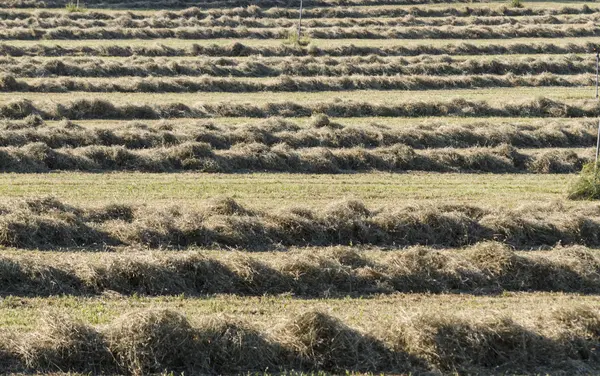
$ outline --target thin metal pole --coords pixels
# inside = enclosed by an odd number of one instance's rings
[[[596,51],[596,98],[598,101],[599,97],[599,83],[598,76],[599,78],[600,55],[600,51]],[[598,129],[597,140],[596,150],[595,161],[594,170],[596,173],[598,166],[598,162],[600,151],[600,119],[599,117]]]
[[[596,52],[596,99],[598,99],[598,65],[600,62],[600,52]]]
[[[595,170],[597,170],[598,161],[600,152],[600,120],[599,118],[598,130],[597,139],[597,143],[595,159]]]
[[[303,4],[303,0],[300,0],[299,18],[298,29],[298,41],[300,41],[301,35],[301,26],[302,20]]]

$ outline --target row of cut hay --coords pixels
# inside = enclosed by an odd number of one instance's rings
[[[397,7],[393,8],[385,7],[358,7],[354,8],[349,6],[339,7],[312,7],[303,9],[303,19],[307,20],[325,18],[367,18],[412,17],[416,18],[443,17],[458,17],[462,18],[481,17],[553,16],[570,15],[587,15],[600,12],[600,8],[592,8],[585,4],[581,6],[576,6],[544,8],[529,8],[525,7],[517,8],[480,6],[472,8],[467,6],[463,7],[416,7],[407,8]],[[134,20],[156,19],[165,20],[194,19],[202,20],[207,18],[216,19],[223,17],[236,18],[267,19],[297,19],[299,15],[299,9],[286,7],[261,8],[257,5],[252,5],[245,7],[233,7],[205,9],[194,7],[177,11],[162,10],[152,14],[131,12],[107,12],[93,10],[84,12],[77,12],[69,13],[44,10],[27,11],[14,9],[0,9],[0,20],[22,20],[32,18],[51,21],[52,19],[109,21],[124,18]]]
[[[597,308],[579,305],[574,307],[564,308],[527,320],[529,325],[524,325],[507,315],[494,315],[490,317],[449,315],[436,312],[391,320],[366,330],[349,327],[340,320],[321,311],[305,311],[262,331],[243,321],[209,316],[192,324],[183,316],[172,311],[151,309],[126,313],[107,326],[98,328],[59,315],[48,315],[37,330],[5,345],[6,357],[25,368],[48,371],[78,371],[88,373],[121,373],[138,375],[172,371],[190,374],[232,374],[256,371],[315,370],[342,373],[346,371],[400,373],[429,371],[466,374],[552,372],[559,371],[574,374],[589,374],[598,372],[600,361],[596,348],[600,343],[600,315]]]
[[[0,28],[23,28],[27,27],[36,29],[73,28],[79,29],[96,28],[111,28],[118,27],[135,29],[144,28],[152,28],[156,29],[188,27],[288,28],[294,27],[297,23],[297,19],[277,18],[246,18],[223,16],[216,18],[210,16],[204,19],[192,18],[166,18],[161,15],[150,16],[142,19],[135,18],[126,14],[110,20],[59,18],[39,18],[34,15],[24,19],[0,20]],[[411,15],[402,17],[358,18],[323,18],[307,19],[303,24],[304,28],[393,27],[411,27],[468,26],[472,25],[489,26],[516,25],[568,25],[594,23],[600,19],[600,12],[582,15],[536,16],[514,17],[480,17],[476,16],[457,18],[416,18]]]
[[[182,9],[201,6],[201,9],[247,7],[253,5],[267,8],[276,7],[288,8],[289,2],[282,0],[264,0],[258,3],[247,0],[206,0],[201,2],[186,0],[143,0],[137,1],[133,0],[88,0],[84,6],[93,8],[126,9],[134,9],[138,8],[145,9]],[[386,5],[413,5],[436,4],[448,4],[469,3],[474,1],[460,0],[347,0],[313,0],[311,6],[320,7],[361,6]],[[65,8],[64,0],[4,0],[3,6],[9,8]],[[473,2],[482,2],[482,0],[476,0]]]
[[[422,75],[429,76],[464,75],[504,75],[508,74],[525,75],[543,75],[552,81],[553,77],[547,74],[567,75],[596,73],[593,59],[578,56],[510,57],[489,59],[473,58],[456,58],[448,56],[435,57],[424,55],[416,58],[395,57],[389,58],[375,56],[363,57],[289,57],[283,58],[275,57],[250,59],[244,58],[228,58],[200,57],[194,60],[188,59],[134,57],[121,60],[97,58],[63,58],[41,59],[25,57],[0,58],[0,71],[13,78],[65,76],[74,77],[122,77],[126,76],[143,77],[177,77],[182,76],[245,77],[316,76],[325,77],[372,76]],[[498,84],[506,86],[506,80],[511,84],[515,78],[503,76]],[[526,86],[533,80],[528,77],[519,81]],[[465,82],[474,79],[471,77],[464,77]],[[570,81],[573,77],[565,77]]]
[[[78,78],[66,77],[37,79],[33,80],[17,79],[10,75],[0,76],[0,92],[34,92],[49,93],[82,92],[105,93],[181,93],[214,92],[244,93],[255,92],[303,92],[369,90],[448,90],[482,88],[545,87],[573,87],[592,86],[595,78],[595,74],[571,75],[558,75],[547,73],[536,75],[517,76],[511,73],[506,75],[423,76],[417,75],[393,76],[355,76],[333,77],[304,77],[284,76],[261,80],[213,77],[191,77],[131,78],[122,83],[112,78]]]
[[[236,117],[262,118],[278,116],[285,117],[305,117],[318,114],[334,117],[431,117],[451,116],[458,117],[556,117],[569,118],[596,117],[600,115],[600,105],[595,101],[587,101],[576,103],[568,103],[541,97],[535,99],[518,103],[506,103],[494,106],[484,101],[472,101],[459,98],[448,101],[408,102],[393,104],[347,101],[336,101],[316,103],[276,102],[259,104],[223,102],[213,103],[198,103],[194,107],[183,103],[147,104],[116,104],[108,100],[96,99],[80,99],[64,103],[43,102],[35,103],[26,99],[19,99],[0,105],[0,117],[4,119],[22,119],[31,115],[38,115],[43,119],[70,119],[74,120],[95,119],[112,119],[119,120],[142,119],[183,118]]]
[[[5,42],[0,44],[0,56],[108,56],[118,56],[122,57],[139,56],[218,56],[232,57],[261,55],[265,57],[310,56],[367,56],[371,55],[382,56],[416,56],[425,54],[432,55],[496,55],[519,54],[553,54],[588,53],[595,47],[594,43],[583,40],[578,43],[560,44],[552,42],[542,42],[497,44],[491,43],[479,45],[468,43],[451,43],[441,46],[436,46],[426,43],[410,46],[406,46],[400,43],[394,46],[384,47],[358,46],[351,44],[343,46],[318,46],[311,44],[305,47],[295,45],[253,46],[237,42],[227,45],[202,45],[193,43],[188,47],[175,47],[151,42],[134,46],[119,45],[89,46],[71,46],[68,42],[54,45],[46,45],[40,44],[25,46],[17,46]]]
[[[350,148],[357,147],[372,148],[405,145],[419,149],[452,147],[461,148],[508,145],[525,148],[574,147],[595,146],[597,125],[593,119],[574,122],[544,120],[525,124],[506,124],[498,125],[492,121],[482,120],[462,125],[447,124],[439,120],[424,121],[417,125],[406,125],[402,119],[392,126],[373,123],[354,126],[331,121],[325,114],[312,117],[309,126],[301,126],[287,119],[275,118],[233,126],[219,125],[212,121],[192,121],[184,125],[175,126],[166,121],[162,121],[155,125],[148,125],[141,121],[127,122],[106,128],[85,128],[66,119],[55,126],[48,126],[38,115],[30,115],[22,121],[0,121],[0,147],[21,146],[41,142],[53,149],[69,147],[73,148],[89,146],[123,146],[128,149],[143,149],[175,146],[190,142],[206,142],[213,150],[229,149],[237,145],[258,143],[269,146],[285,144],[294,149],[319,147],[334,148]]]
[[[564,38],[600,36],[600,27],[593,24],[551,25],[515,25],[489,26],[472,25],[466,26],[446,26],[436,27],[432,26],[418,27],[348,27],[306,28],[303,33],[308,37],[321,39],[475,39],[536,38]],[[244,38],[257,39],[278,39],[287,38],[294,30],[289,28],[273,28],[269,29],[253,28],[205,27],[149,28],[129,28],[113,27],[109,28],[95,27],[84,29],[69,27],[59,27],[51,29],[28,28],[0,29],[0,40],[31,40],[90,39],[163,39],[167,38],[186,39]]]
[[[373,210],[356,201],[345,201],[332,204],[319,211],[298,207],[268,211],[253,211],[245,209],[231,199],[219,200],[194,209],[175,207],[156,209],[135,208],[112,205],[93,210],[70,207],[50,198],[17,203],[4,207],[0,216],[0,245],[20,248],[101,247],[105,245],[137,245],[155,248],[182,248],[194,246],[264,250],[284,246],[370,245],[397,247],[412,245],[434,245],[450,247],[463,246],[491,240],[498,240],[518,247],[525,248],[563,244],[600,245],[600,222],[597,205],[583,209],[566,208],[560,205],[513,210],[480,208],[463,205],[444,205],[393,207]]]
[[[239,144],[227,150],[213,150],[209,144],[202,142],[187,142],[176,146],[139,150],[131,150],[121,146],[92,146],[70,149],[52,149],[43,143],[39,142],[20,147],[0,148],[0,172],[33,173],[56,171],[87,171],[91,172],[126,171],[157,172],[194,171],[220,173],[269,171],[274,172],[327,174],[366,171],[400,172],[409,171],[512,173],[517,172],[542,173],[572,173],[580,170],[582,166],[593,159],[593,150],[576,151],[556,149],[529,153],[523,153],[508,145],[491,148],[452,149],[448,148],[419,151],[404,145],[369,149],[362,147],[331,149],[321,147],[294,149],[284,143],[270,147],[262,143]]]
[[[173,296],[183,294],[190,296],[209,294],[232,294],[246,296],[258,296],[284,294],[306,297],[334,297],[405,293],[458,293],[497,294],[503,291],[545,291],[596,294],[600,292],[600,257],[596,251],[580,247],[556,248],[542,254],[525,255],[516,253],[500,243],[483,243],[465,250],[437,251],[430,248],[416,247],[401,251],[371,252],[368,256],[349,248],[313,249],[287,252],[282,256],[268,255],[254,256],[238,253],[216,256],[205,256],[198,252],[175,255],[149,252],[117,255],[108,253],[92,257],[61,254],[59,261],[49,262],[45,256],[43,260],[25,256],[0,258],[0,279],[3,283],[1,294],[19,296],[94,295],[112,291],[127,295]]]

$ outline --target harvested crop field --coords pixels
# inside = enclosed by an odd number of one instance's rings
[[[600,203],[573,199],[600,197],[598,186],[591,193],[577,174],[594,160],[600,104],[595,98],[596,60],[592,51],[600,38],[600,4],[580,1],[346,0],[304,0],[301,39],[296,38],[300,2],[227,0],[87,0],[79,5],[60,0],[0,0],[0,373],[71,375],[339,374],[600,375]]]

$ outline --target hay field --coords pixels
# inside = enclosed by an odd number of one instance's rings
[[[526,1],[520,6],[506,2],[449,0],[306,0],[302,45],[288,37],[296,28],[299,4],[275,0],[248,1],[236,0],[87,0],[82,10],[68,9],[63,0],[0,0],[0,373],[76,375],[333,374],[577,374],[600,374],[600,204],[567,199],[567,190],[584,164],[593,160],[600,106],[594,96],[595,58],[591,51],[600,38],[600,3],[578,1]]]

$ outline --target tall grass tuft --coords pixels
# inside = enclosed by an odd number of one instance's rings
[[[80,12],[78,13],[85,12],[86,9],[84,7],[80,7],[79,2],[78,0],[77,3],[70,2],[66,4],[65,8],[69,13]]]
[[[585,164],[579,176],[569,187],[568,198],[574,200],[596,200],[600,199],[600,169],[596,168],[593,162]]]
[[[284,45],[295,46],[299,46],[304,47],[309,45],[311,41],[309,37],[305,36],[298,35],[295,30],[291,30],[283,43]]]
[[[524,6],[523,1],[521,0],[510,0],[510,6],[516,8],[523,8]]]

